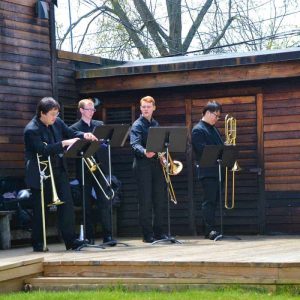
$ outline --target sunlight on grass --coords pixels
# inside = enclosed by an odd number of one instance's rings
[[[171,291],[167,292],[155,291],[131,291],[125,288],[119,287],[120,288],[105,289],[97,291],[81,291],[75,292],[71,291],[63,292],[46,292],[38,291],[27,293],[23,292],[7,294],[0,294],[0,300],[38,300],[42,299],[49,300],[70,300],[68,299],[77,300],[124,300],[165,300],[169,299],[176,300],[196,299],[215,300],[253,300],[274,299],[278,300],[285,299],[300,299],[300,293],[299,288],[292,288],[288,287],[280,289],[275,294],[267,291],[268,290],[251,288],[247,289],[243,288],[228,288],[213,290],[197,290]]]

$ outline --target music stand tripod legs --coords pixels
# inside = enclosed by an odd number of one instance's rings
[[[168,231],[168,235],[167,237],[163,239],[157,240],[151,243],[153,245],[158,243],[165,242],[176,243],[181,244],[183,243],[174,238],[176,237],[171,236],[171,230],[170,211],[170,200],[171,202],[170,193],[170,188],[171,190],[170,184],[171,184],[170,180],[168,181],[167,182],[167,213]],[[166,150],[166,162],[167,160],[166,167],[166,171],[169,175],[169,166],[170,168],[168,161],[169,163],[169,153],[168,144],[170,144],[166,142],[165,144]]]
[[[222,191],[222,175],[221,171],[222,167],[221,168],[222,162],[221,158],[217,160],[218,166],[218,176],[219,190],[219,194],[220,212],[220,233],[214,240],[215,242],[222,239],[229,238],[235,239],[238,240],[242,240],[238,237],[232,236],[224,236],[223,233],[223,210]]]

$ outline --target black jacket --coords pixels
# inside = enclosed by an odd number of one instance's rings
[[[61,142],[62,140],[76,137],[83,138],[83,132],[74,132],[59,118],[57,118],[54,124],[47,127],[40,120],[36,115],[26,126],[24,130],[25,154],[25,180],[28,187],[39,189],[40,187],[40,177],[37,159],[37,153],[42,154],[41,160],[46,160],[50,154],[50,156],[53,167],[58,167],[66,170],[66,164],[63,158],[64,150]]]
[[[217,128],[201,120],[200,122],[195,125],[192,131],[192,144],[194,151],[196,155],[196,161],[201,157],[203,150],[206,145],[223,145],[224,143],[220,134]],[[208,167],[202,168],[200,164],[199,175],[200,179],[207,177],[218,177],[218,167]]]

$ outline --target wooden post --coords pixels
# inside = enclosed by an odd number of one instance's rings
[[[49,14],[50,18],[49,20],[49,24],[50,28],[49,29],[50,39],[51,69],[52,93],[54,99],[58,100],[58,83],[57,78],[58,74],[57,69],[57,56],[56,43],[55,26],[55,22],[54,5],[51,0],[49,4],[50,9]]]
[[[11,247],[11,241],[10,222],[11,212],[9,211],[0,211],[0,249],[10,249]]]
[[[264,114],[263,107],[263,94],[260,93],[256,95],[257,115],[257,144],[258,164],[258,168],[261,169],[261,172],[257,174],[258,178],[259,197],[258,208],[258,214],[259,212],[258,218],[259,230],[260,234],[264,234],[266,226],[265,221],[265,180],[264,175],[265,177],[264,166],[264,134],[263,129],[264,131],[263,120],[264,120],[263,115]]]
[[[186,119],[186,125],[188,129],[188,138],[186,156],[187,169],[188,183],[188,207],[189,225],[189,229],[191,233],[191,234],[196,235],[195,216],[195,212],[193,194],[193,163],[192,158],[193,158],[192,154],[191,135],[192,125],[191,114],[192,106],[192,102],[190,99],[186,99],[185,101]]]

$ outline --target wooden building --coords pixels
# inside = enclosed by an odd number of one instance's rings
[[[97,97],[103,101],[102,118],[108,122],[111,115],[117,115],[118,110],[123,111],[126,107],[133,120],[138,116],[138,101],[141,96],[151,94],[157,100],[158,108],[155,115],[161,125],[186,125],[190,130],[201,117],[201,109],[208,100],[218,100],[223,106],[224,116],[230,112],[237,120],[237,144],[240,150],[239,161],[242,171],[236,174],[235,209],[224,211],[225,231],[245,233],[299,233],[299,192],[300,188],[299,155],[299,110],[300,100],[299,77],[300,65],[299,60],[300,52],[297,48],[293,49],[252,53],[164,58],[131,62],[112,68],[101,68],[90,70],[79,70],[76,74],[77,85],[82,96]],[[193,157],[191,146],[189,142],[186,154],[175,157],[184,163],[184,171],[173,179],[174,187],[178,195],[178,205],[172,207],[171,213],[174,232],[182,234],[186,233],[201,232],[201,218],[200,205],[201,191],[194,176]],[[128,218],[136,213],[135,184],[126,172],[130,172],[130,150],[123,149],[123,154],[117,156],[120,161],[116,166],[126,174],[123,179],[126,194],[118,230],[131,232],[132,220]],[[224,133],[224,119],[217,124]]]
[[[208,100],[218,100],[223,106],[223,116],[230,112],[237,120],[237,144],[240,152],[238,161],[243,170],[236,174],[235,208],[224,212],[225,233],[253,234],[274,233],[300,233],[300,179],[299,164],[300,152],[300,52],[299,48],[238,54],[174,57],[125,62],[117,62],[55,50],[52,21],[38,19],[35,15],[34,5],[36,1],[30,0],[20,1],[9,0],[0,2],[1,47],[0,66],[0,164],[1,176],[23,176],[23,146],[22,133],[25,125],[34,113],[36,103],[43,96],[53,95],[62,103],[64,120],[71,123],[76,119],[76,102],[83,97],[97,97],[102,103],[95,115],[107,123],[131,123],[139,116],[139,100],[142,96],[151,95],[156,99],[158,108],[154,115],[161,125],[186,125],[190,131],[201,117],[201,110]],[[171,204],[171,233],[181,235],[202,234],[201,205],[201,187],[195,178],[193,152],[188,141],[186,154],[174,154],[173,158],[183,162],[185,169],[177,176],[172,178],[178,201],[177,205]],[[123,183],[122,205],[118,210],[117,230],[119,236],[139,235],[138,227],[136,188],[131,169],[132,154],[128,142],[123,149],[113,149],[113,171]],[[224,117],[217,125],[224,133]],[[53,21],[53,4],[49,2],[51,19]]]

